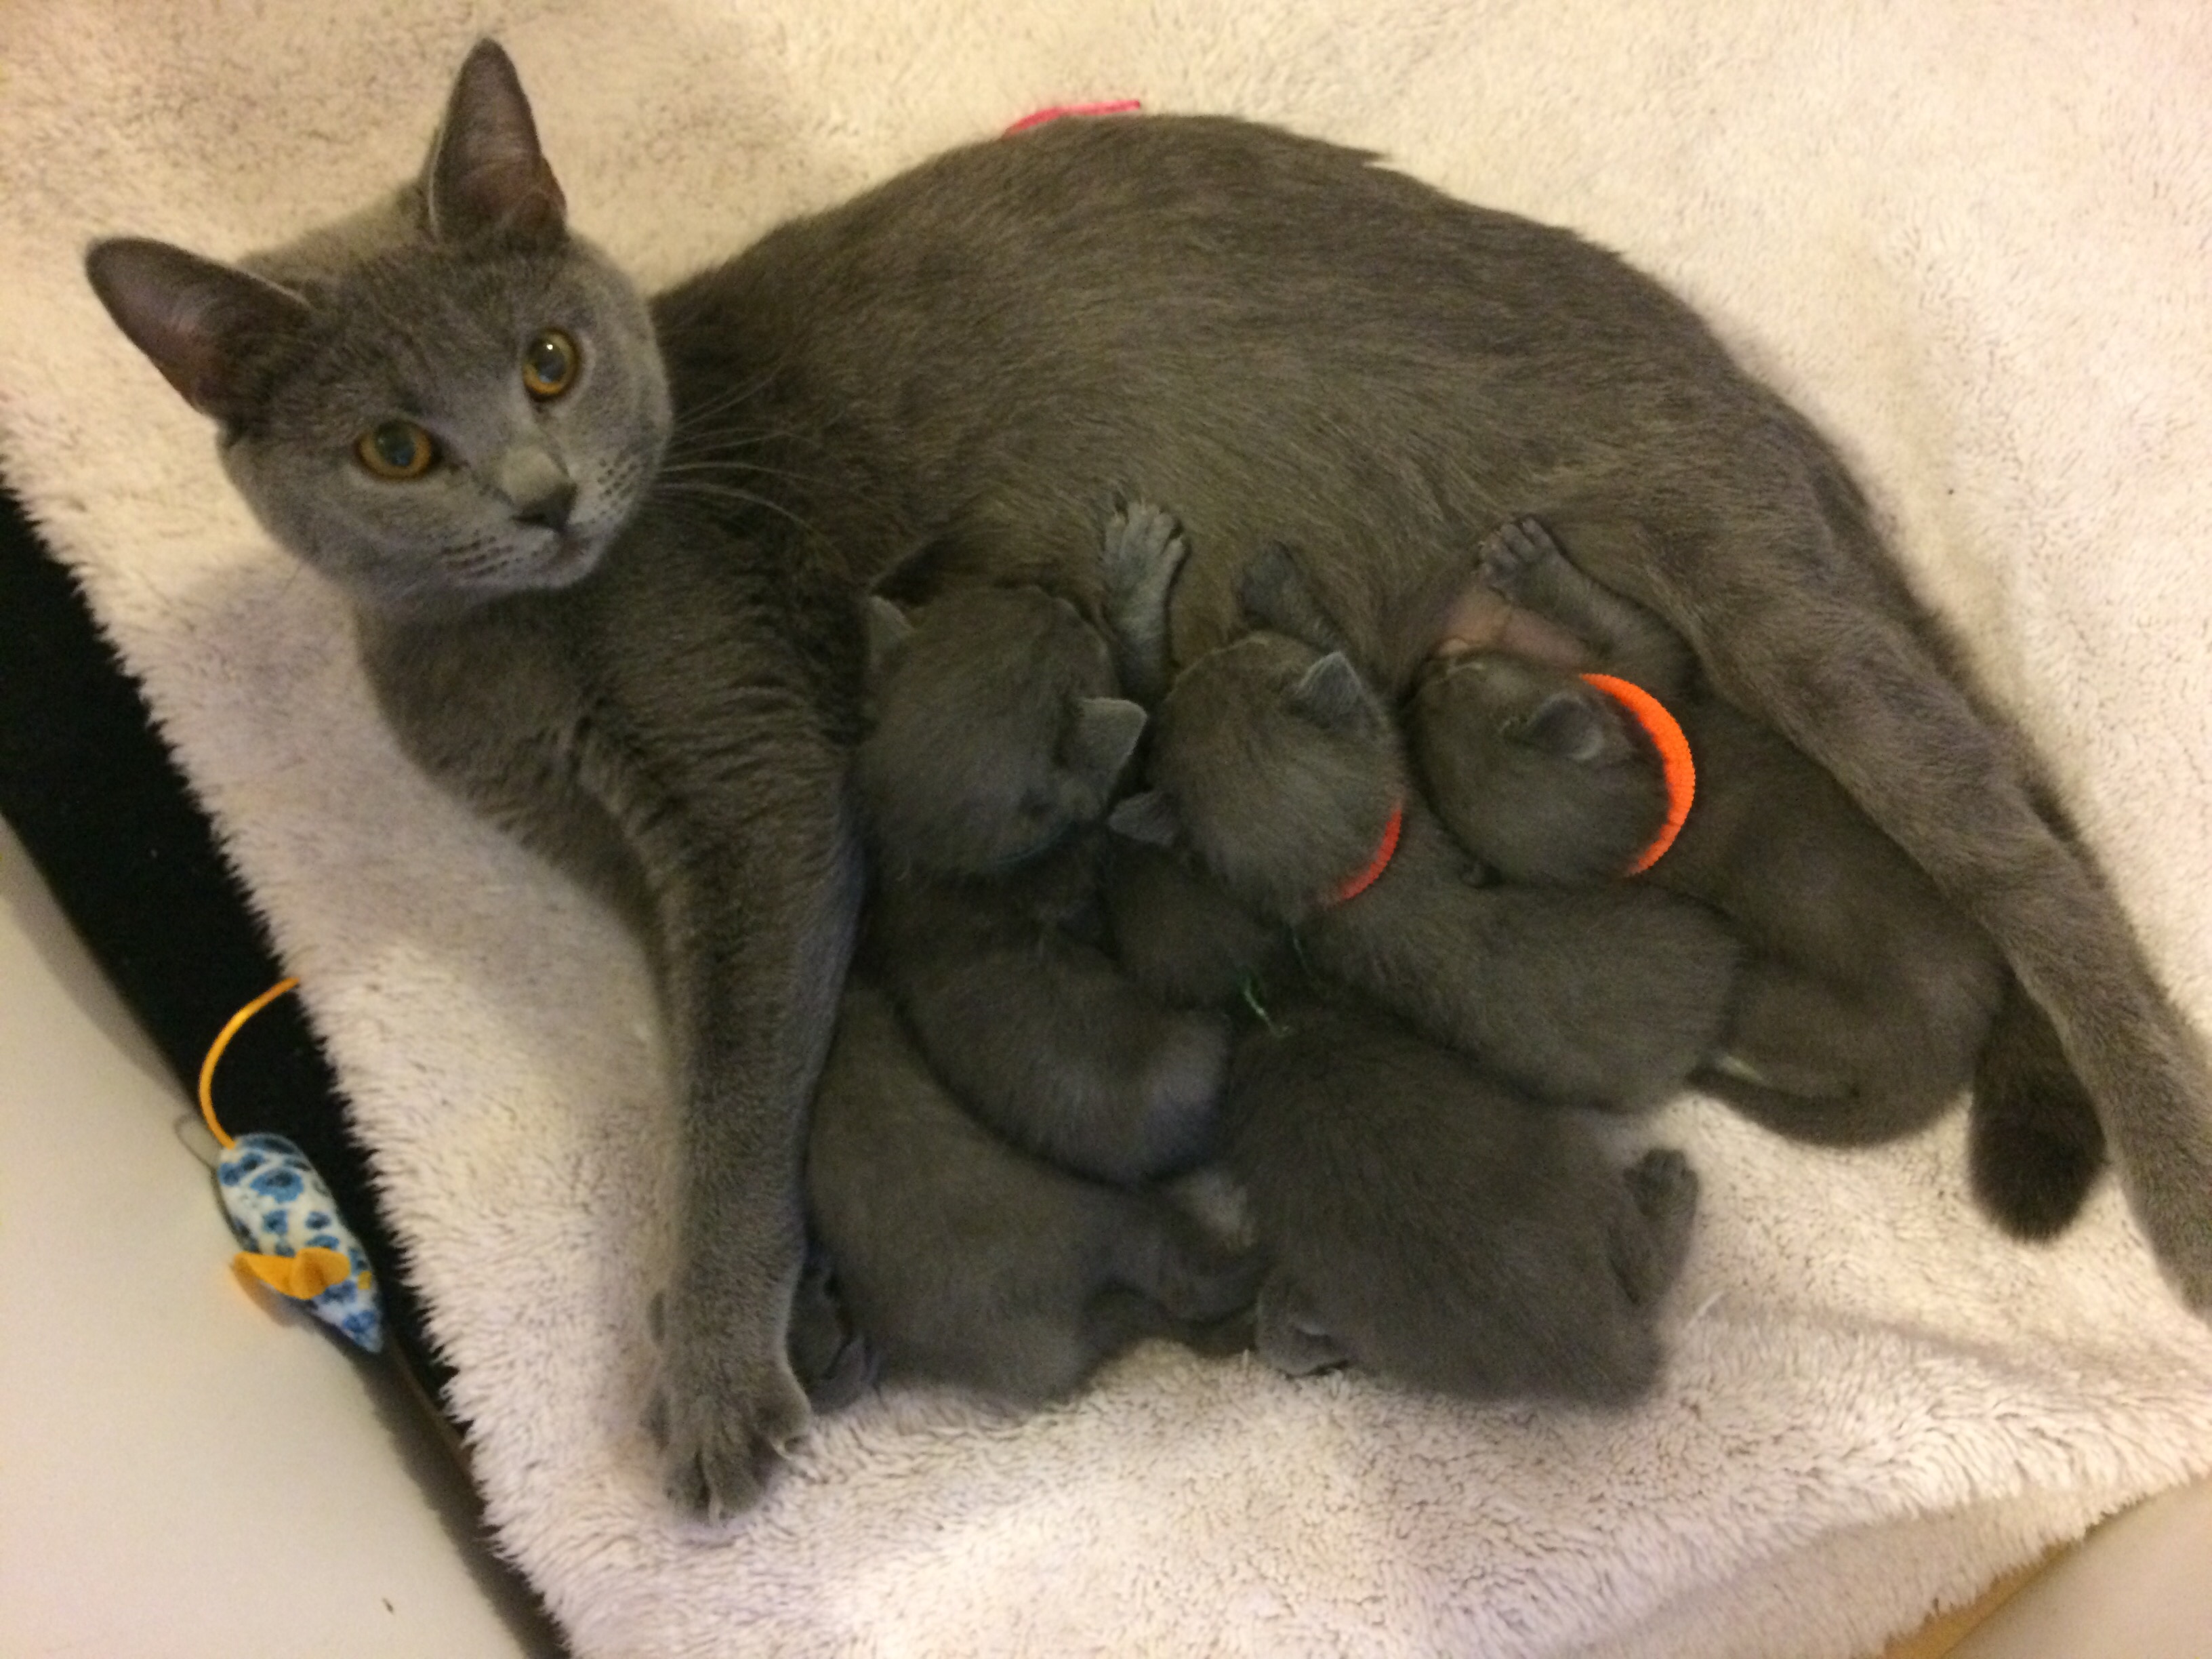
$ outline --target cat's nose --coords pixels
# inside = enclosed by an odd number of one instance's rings
[[[576,488],[557,460],[544,449],[533,447],[514,448],[501,458],[495,471],[496,487],[511,504],[516,522],[559,531],[565,528],[576,495]]]
[[[515,519],[520,523],[544,527],[557,532],[564,529],[577,492],[573,483],[564,478],[533,498],[516,502]]]

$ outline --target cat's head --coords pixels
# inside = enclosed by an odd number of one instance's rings
[[[1110,652],[1103,636],[1070,603],[1034,587],[957,589],[938,597],[910,618],[883,597],[870,599],[870,691],[874,724],[855,754],[854,777],[878,848],[895,865],[939,875],[981,875],[1043,852],[1072,829],[1102,817],[1146,722],[1143,708],[1120,696]]]
[[[670,433],[666,379],[643,296],[604,256],[566,231],[564,198],[539,148],[530,110],[511,63],[495,43],[483,41],[463,64],[420,184],[404,193],[384,234],[351,239],[330,232],[241,269],[144,239],[103,240],[88,252],[88,276],[111,315],[191,404],[216,419],[226,471],[270,534],[370,606],[447,608],[574,582],[592,570],[650,486]]]
[[[1273,920],[1295,923],[1324,905],[1373,860],[1407,792],[1398,741],[1388,709],[1340,652],[1321,652],[1281,634],[1251,633],[1193,662],[1180,673],[1159,710],[1149,769],[1150,790],[1118,806],[1109,822],[1123,835],[1184,848],[1213,872],[1236,897]]]
[[[1433,659],[1417,685],[1412,706],[1414,750],[1435,811],[1464,847],[1510,880],[1570,884],[1595,883],[1618,877],[1652,838],[1668,813],[1668,798],[1660,757],[1643,729],[1613,697],[1572,673],[1497,652],[1473,652]]]

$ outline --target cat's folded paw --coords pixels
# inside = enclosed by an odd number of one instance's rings
[[[700,1329],[682,1318],[678,1306],[665,1310],[661,1372],[644,1413],[643,1425],[663,1455],[664,1491],[679,1513],[712,1525],[744,1513],[761,1499],[781,1461],[811,1425],[809,1402],[779,1345],[757,1352],[730,1332]]]
[[[1500,526],[1484,540],[1477,554],[1477,576],[1483,585],[1509,599],[1515,599],[1531,574],[1548,561],[1565,559],[1564,553],[1542,524],[1534,517],[1523,517]]]

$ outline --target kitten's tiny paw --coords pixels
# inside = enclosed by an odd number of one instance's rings
[[[1262,1286],[1254,1312],[1254,1351],[1263,1362],[1285,1376],[1296,1377],[1311,1375],[1346,1364],[1349,1357],[1334,1338],[1319,1328],[1300,1294],[1277,1273]]]
[[[787,1343],[792,1368],[817,1412],[836,1409],[858,1398],[874,1380],[877,1358],[845,1307],[826,1253],[811,1250],[794,1298]]]
[[[1624,1178],[1638,1208],[1653,1222],[1665,1222],[1694,1213],[1700,1188],[1700,1178],[1685,1154],[1673,1148],[1658,1148],[1648,1152],[1626,1171]]]
[[[1175,516],[1160,507],[1117,495],[1115,505],[1108,520],[1102,546],[1102,568],[1109,605],[1118,610],[1127,607],[1148,608],[1164,604],[1164,592],[1188,552],[1188,543]]]
[[[1478,552],[1477,575],[1483,585],[1510,599],[1540,564],[1565,556],[1544,526],[1534,517],[1523,517],[1500,526],[1486,538]]]

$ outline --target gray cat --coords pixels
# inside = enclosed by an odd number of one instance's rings
[[[1733,990],[1737,945],[1703,907],[1643,887],[1561,889],[1500,885],[1472,864],[1410,786],[1389,714],[1344,657],[1263,629],[1209,653],[1181,672],[1161,707],[1148,767],[1152,790],[1117,805],[1109,821],[1126,836],[1185,848],[1239,901],[1261,915],[1295,927],[1306,961],[1524,1090],[1566,1103],[1621,1109],[1648,1108],[1675,1091],[1713,1052]]]
[[[1143,1335],[1178,1335],[1205,1349],[1242,1346],[1232,1316],[1250,1302],[1256,1274],[1253,1260],[1226,1247],[1164,1195],[1087,1181],[1019,1152],[988,1133],[936,1079],[907,1037],[889,998],[857,981],[848,987],[811,1114],[805,1175],[810,1214],[835,1267],[839,1291],[885,1377],[951,1382],[1009,1401],[1038,1404],[1071,1393],[1104,1359]]]
[[[1649,1391],[1662,1364],[1654,1308],[1677,1275],[1689,1246],[1698,1182],[1680,1152],[1654,1150],[1623,1172],[1613,1165],[1579,1115],[1524,1100],[1386,1015],[1340,999],[1285,1001],[1239,1044],[1226,1105],[1231,1164],[1246,1185],[1256,1231],[1273,1256],[1255,1311],[1257,1352],[1275,1367],[1298,1375],[1344,1359],[1410,1385],[1465,1397],[1546,1397],[1620,1406]]]
[[[1748,948],[1719,1054],[1698,1082],[1777,1131],[1813,1142],[1857,1145],[1919,1128],[1959,1098],[1987,1046],[2007,973],[1994,947],[1821,771],[1782,739],[1702,691],[1686,650],[1655,616],[1584,576],[1540,523],[1524,519],[1487,538],[1479,557],[1482,581],[1516,607],[1564,628],[1586,644],[1584,666],[1620,676],[1659,697],[1681,723],[1697,765],[1696,803],[1669,848],[1638,879],[1705,902],[1725,915]],[[1465,847],[1513,880],[1577,883],[1616,881],[1660,829],[1668,806],[1658,756],[1645,732],[1614,697],[1569,671],[1500,651],[1441,653],[1422,673],[1407,711],[1412,745],[1438,816]],[[1984,1130],[1975,1139],[1978,1185],[1998,1217],[2023,1233],[2048,1231],[2039,1214],[2077,1206],[2098,1149],[2089,1103],[2062,1066],[2044,1098],[2043,1120],[2087,1145],[2069,1188],[2038,1177],[2032,1159],[2008,1178],[2007,1134]],[[2007,1090],[1985,1076],[1986,1116],[2008,1111]]]
[[[2212,1310],[2212,1072],[2012,728],[1994,716],[1895,568],[1842,464],[1807,422],[1741,371],[1689,309],[1621,261],[1566,233],[1459,203],[1355,153],[1225,118],[1066,121],[936,158],[836,210],[795,222],[646,305],[574,236],[510,63],[487,41],[464,64],[423,179],[382,217],[249,272],[142,240],[96,245],[87,266],[109,312],[185,397],[217,422],[228,470],[264,524],[356,600],[367,668],[409,751],[465,796],[642,908],[653,927],[682,1074],[683,1192],[663,1352],[670,1492],[711,1514],[745,1505],[807,1413],[782,1343],[803,1248],[799,1151],[860,897],[846,775],[861,671],[860,594],[919,547],[940,549],[945,570],[1080,592],[1098,494],[1117,478],[1176,504],[1194,539],[1170,610],[1170,666],[1237,634],[1235,553],[1276,535],[1332,553],[1313,579],[1369,678],[1399,695],[1455,616],[1473,538],[1516,512],[1540,515],[1603,584],[1650,607],[1692,646],[1715,691],[1812,756],[1998,945],[2095,1099],[2136,1216],[2191,1305]]]

